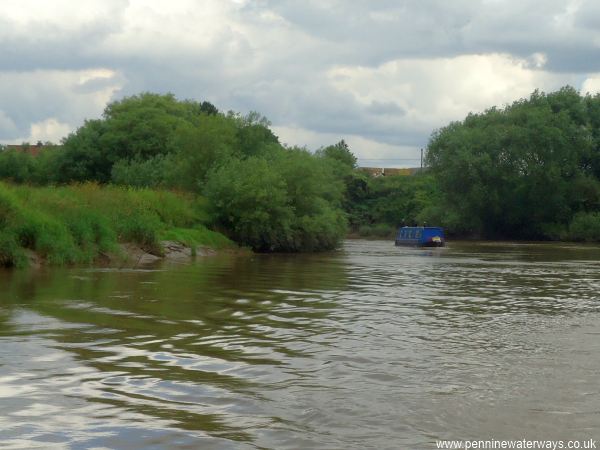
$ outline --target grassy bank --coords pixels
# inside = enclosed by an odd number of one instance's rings
[[[205,246],[215,248],[231,247],[236,246],[224,236],[205,227],[208,220],[205,202],[201,197],[164,191],[118,187],[104,187],[91,183],[62,187],[41,187],[18,186],[0,183],[0,265],[22,267],[28,264],[28,251],[32,251],[51,264],[90,263],[101,255],[117,251],[119,241],[135,243],[150,253],[160,255],[162,251],[161,240],[174,240],[190,246]]]

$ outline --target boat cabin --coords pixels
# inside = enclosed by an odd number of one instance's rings
[[[406,227],[406,226],[398,229],[395,241],[395,246],[411,246],[434,247],[441,247],[445,245],[444,230],[440,227]]]

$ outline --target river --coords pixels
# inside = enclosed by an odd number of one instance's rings
[[[59,268],[0,272],[0,449],[365,449],[433,449],[437,439],[584,439],[600,437],[600,247],[569,244],[452,243],[445,249],[425,250],[394,247],[391,242],[350,240],[338,251],[327,254],[224,256],[201,259],[191,264],[166,264],[142,268]]]

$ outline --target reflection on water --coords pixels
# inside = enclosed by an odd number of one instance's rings
[[[587,439],[600,428],[599,333],[600,249],[586,246],[502,244],[457,244],[431,251],[397,248],[388,242],[349,241],[340,252],[319,255],[228,257],[206,259],[190,265],[165,265],[143,270],[91,269],[48,269],[25,272],[0,272],[0,444],[2,448],[116,448],[121,449],[242,448],[435,448],[435,439]]]

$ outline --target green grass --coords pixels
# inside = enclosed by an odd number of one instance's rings
[[[574,216],[572,222],[570,223],[567,237],[572,240],[576,241],[591,242],[600,242],[600,212],[589,212],[591,213],[580,212]]]
[[[161,240],[167,240],[176,241],[191,247],[193,248],[200,246],[209,247],[215,249],[231,248],[236,247],[236,244],[220,233],[207,229],[204,225],[200,225],[195,228],[174,228],[163,231],[160,235]]]
[[[205,199],[193,195],[166,191],[109,186],[103,187],[93,183],[61,187],[42,187],[18,186],[0,182],[0,265],[21,267],[27,264],[27,249],[32,250],[52,264],[90,263],[101,254],[115,251],[119,242],[134,242],[149,252],[161,254],[160,240],[175,240],[187,245],[221,248],[235,246],[224,235],[207,229],[205,225],[208,221]]]

